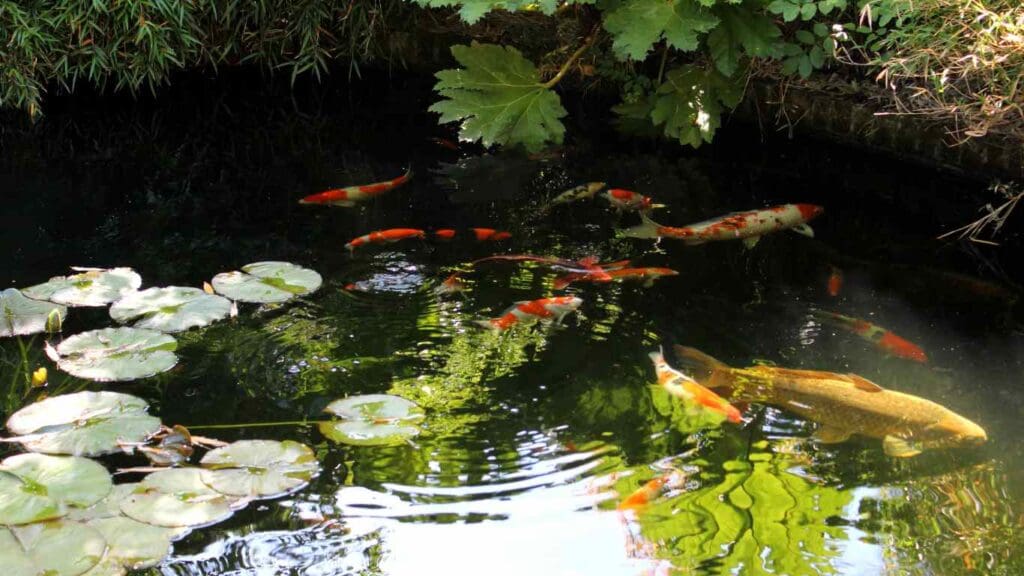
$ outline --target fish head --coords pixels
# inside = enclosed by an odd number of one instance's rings
[[[654,277],[675,276],[679,274],[679,272],[675,270],[667,268],[662,268],[653,268],[649,269],[648,274]]]
[[[936,438],[934,445],[946,447],[959,446],[977,446],[983,444],[987,441],[987,435],[984,429],[972,421],[953,412],[929,428],[929,434]]]
[[[820,215],[824,212],[824,208],[822,206],[810,204],[796,204],[797,207],[802,217],[803,221],[808,221]]]
[[[547,309],[556,314],[566,314],[579,308],[583,302],[581,298],[573,296],[565,296],[563,297],[556,297],[549,300],[545,306]]]

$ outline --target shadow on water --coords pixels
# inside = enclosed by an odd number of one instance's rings
[[[1022,571],[1023,398],[1018,389],[1024,353],[1019,291],[1020,226],[1007,230],[1007,246],[978,260],[956,244],[937,244],[932,237],[960,223],[984,185],[817,143],[762,142],[739,126],[699,153],[621,141],[601,130],[582,130],[554,157],[535,159],[434,146],[433,118],[417,113],[426,94],[423,80],[376,80],[347,92],[329,87],[284,102],[243,82],[232,88],[204,86],[198,98],[172,93],[155,102],[55,112],[33,128],[5,134],[0,184],[9,207],[0,230],[8,285],[28,286],[75,265],[135,266],[147,285],[193,284],[257,259],[290,260],[316,269],[326,280],[321,291],[283,308],[243,307],[239,319],[180,336],[180,365],[167,374],[116,388],[145,397],[164,421],[192,426],[318,420],[330,400],[353,394],[387,392],[414,400],[428,411],[422,434],[402,446],[378,448],[336,446],[311,424],[208,431],[224,438],[294,438],[312,445],[325,470],[310,487],[286,499],[263,503],[214,528],[194,532],[157,571],[164,574],[421,574],[532,573],[555,574],[1016,574]],[[761,363],[860,374],[880,385],[932,399],[985,426],[990,442],[980,449],[929,452],[908,461],[888,458],[872,438],[825,446],[809,439],[815,425],[780,410],[753,405],[743,425],[710,426],[656,387],[647,353],[674,343],[694,345],[737,367]],[[730,242],[697,247],[616,237],[615,229],[637,223],[596,200],[542,214],[541,206],[552,194],[592,179],[642,191],[667,205],[654,219],[676,225],[735,210],[795,200],[826,205],[813,240],[785,233],[768,236],[752,251]],[[490,263],[464,275],[470,289],[457,295],[435,295],[440,280],[469,260],[496,253],[528,253],[672,267],[681,274],[654,284],[574,284],[566,291],[586,302],[564,325],[521,326],[497,335],[474,325],[518,301],[550,295],[554,271],[536,264]],[[106,388],[68,377],[48,363],[38,341],[0,341],[4,415],[45,393]],[[343,243],[368,231],[400,226],[426,229],[492,227],[514,234],[506,243],[407,241],[345,253]],[[326,187],[391,178],[411,164],[413,182],[365,207],[347,210],[298,206],[297,198]],[[865,339],[816,321],[811,309],[833,310],[882,325],[927,350],[928,365],[886,356]],[[615,510],[620,499],[669,468],[684,470],[687,479],[637,514]],[[105,324],[103,310],[74,310],[65,335]],[[47,390],[29,390],[30,371],[48,365],[52,376]],[[841,268],[845,282],[837,298],[824,291],[831,269]]]

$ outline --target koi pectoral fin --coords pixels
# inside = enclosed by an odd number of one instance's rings
[[[883,443],[883,449],[885,454],[889,456],[903,458],[916,456],[922,451],[904,439],[889,435],[884,438]]]
[[[853,432],[836,427],[826,426],[823,425],[817,429],[813,435],[813,438],[822,443],[827,444],[841,443],[849,439]]]
[[[792,231],[801,235],[812,238],[814,237],[814,233],[812,228],[806,223],[802,223],[798,225],[791,228]]]
[[[758,243],[761,237],[759,236],[753,236],[742,239],[742,241],[745,248],[750,249],[754,248]]]

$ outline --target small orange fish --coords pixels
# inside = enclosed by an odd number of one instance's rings
[[[438,240],[442,240],[446,241],[450,240],[454,238],[456,234],[456,230],[452,229],[439,229],[434,231],[434,235]]]
[[[842,271],[837,268],[832,267],[830,276],[829,276],[827,284],[827,291],[830,296],[835,297],[839,295],[843,284],[843,276]]]
[[[652,198],[640,194],[636,192],[624,189],[609,189],[601,195],[612,204],[611,205],[619,211],[648,211],[662,206],[653,203]]]
[[[626,510],[638,510],[644,508],[653,500],[659,496],[664,488],[670,484],[677,484],[685,476],[681,471],[673,470],[665,474],[654,478],[648,481],[622,501],[616,508],[621,511]]]
[[[435,293],[440,294],[450,294],[460,292],[468,289],[460,277],[460,272],[455,272],[449,276],[435,289]]]
[[[661,351],[649,353],[649,355],[654,364],[659,384],[671,394],[687,402],[691,402],[726,417],[730,422],[737,423],[742,422],[742,416],[738,409],[714,392],[699,383],[695,380],[670,367],[667,363]]]
[[[504,330],[509,328],[521,321],[528,319],[554,319],[555,323],[560,323],[566,315],[576,310],[583,303],[581,298],[569,296],[564,296],[517,302],[503,312],[499,317],[488,320],[483,320],[476,322],[481,326],[497,330]]]
[[[409,238],[418,238],[423,239],[426,235],[424,231],[419,229],[403,228],[395,228],[381,231],[375,231],[363,236],[356,238],[345,244],[345,248],[352,252],[358,247],[370,243],[390,243]]]
[[[499,241],[511,238],[511,234],[506,231],[498,231],[494,229],[486,228],[471,228],[471,230],[474,234],[477,241]]]
[[[637,268],[602,269],[608,279],[597,279],[593,273],[571,273],[555,279],[553,285],[554,289],[563,289],[573,282],[584,281],[593,281],[605,282],[617,279],[622,280],[640,280],[645,288],[653,286],[654,281],[661,277],[678,275],[677,271],[671,269],[658,267],[643,267]]]
[[[831,312],[817,310],[813,310],[812,315],[822,321],[837,325],[854,333],[873,344],[882,351],[893,356],[922,363],[928,363],[928,358],[924,351],[915,344],[882,327],[858,318],[854,318]]]
[[[355,206],[357,202],[369,199],[396,188],[408,182],[412,176],[411,168],[402,175],[391,180],[365,185],[359,185],[329,190],[304,197],[298,203],[303,204],[329,205],[347,207]]]

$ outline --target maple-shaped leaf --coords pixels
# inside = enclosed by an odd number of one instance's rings
[[[540,75],[533,63],[526,59],[515,48],[473,42],[471,46],[459,45],[451,47],[452,54],[463,68],[443,70],[436,74],[438,81],[434,88],[445,99],[432,105],[429,110],[441,114],[440,123],[461,122],[459,138],[466,141],[481,141],[483,145],[521,145],[531,152],[538,152],[549,142],[561,143],[565,129],[560,119],[567,114],[560,102],[559,96],[541,82]]]
[[[605,12],[604,27],[613,37],[613,48],[617,56],[641,61],[653,45],[664,37],[670,46],[683,51],[692,51],[698,47],[699,35],[713,29],[719,22],[718,18],[699,2],[692,0],[622,0]]]
[[[719,71],[726,75],[733,75],[743,53],[749,56],[775,56],[779,50],[778,38],[782,34],[769,17],[758,11],[756,3],[748,3],[744,6],[718,6],[714,12],[722,22],[708,35],[707,46]]]
[[[506,0],[502,1],[488,0],[411,0],[420,6],[438,8],[457,7],[460,18],[470,24],[474,24],[483,16],[491,10],[502,9],[510,11],[523,10],[539,10],[545,14],[553,14],[559,4],[559,0]],[[573,0],[568,3],[590,4],[595,0]]]
[[[714,133],[720,125],[720,116],[725,109],[736,107],[742,96],[742,82],[725,76],[713,69],[705,69],[692,65],[684,65],[667,73],[664,81],[658,88],[655,95],[655,103],[651,113],[651,119],[655,125],[661,126],[666,136],[678,139],[680,143],[698,147],[704,142],[710,142]]]

